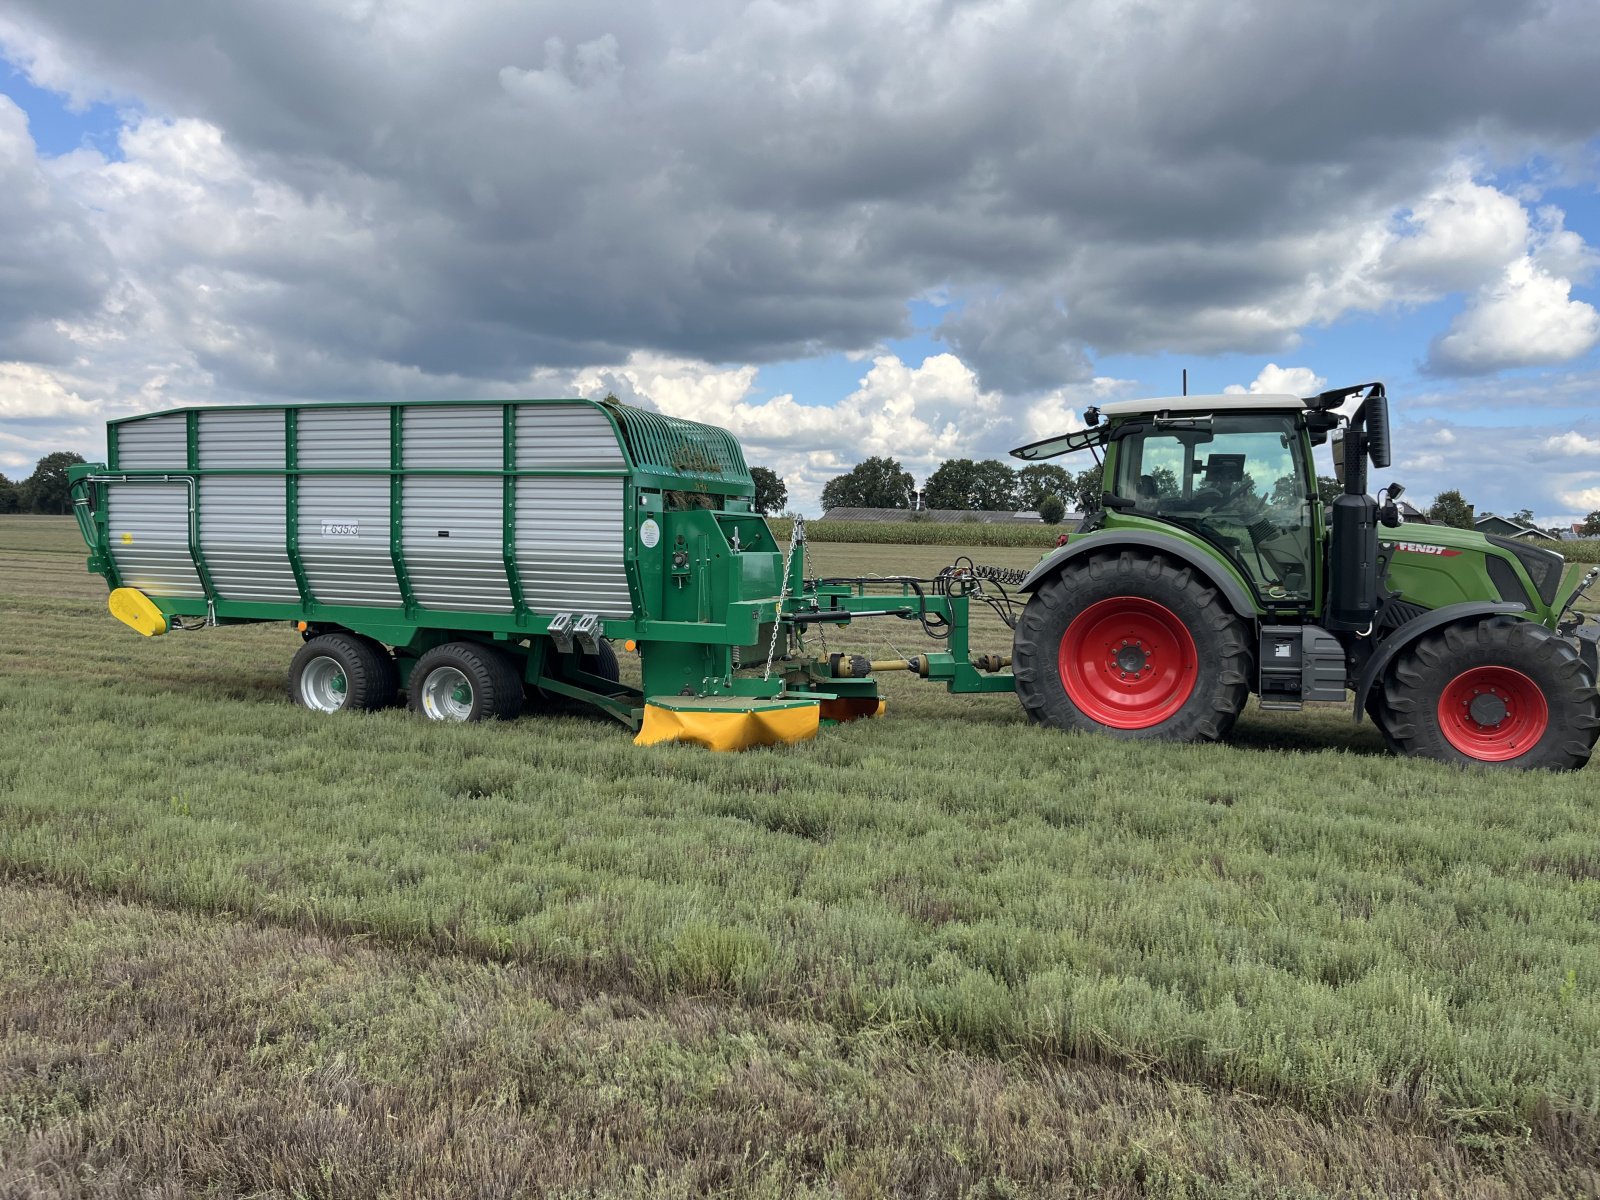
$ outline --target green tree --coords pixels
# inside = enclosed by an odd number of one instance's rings
[[[1041,520],[1044,524],[1053,525],[1060,524],[1065,515],[1066,509],[1065,500],[1059,495],[1052,494],[1045,497],[1039,503],[1037,507]]]
[[[1320,498],[1324,505],[1331,505],[1336,498],[1343,493],[1343,489],[1336,477],[1318,475],[1317,480],[1317,488]]]
[[[1458,490],[1448,490],[1438,494],[1428,510],[1428,517],[1435,523],[1465,529],[1472,529],[1474,523],[1472,507],[1466,502]]]
[[[924,491],[924,503],[927,509],[970,510],[977,507],[974,501],[977,476],[977,463],[970,459],[962,458],[944,461],[929,477]]]
[[[925,492],[925,505],[931,509],[994,511],[1014,511],[1018,504],[1018,484],[1016,472],[1004,463],[993,459],[978,462],[968,459],[947,460],[929,477]]]
[[[0,514],[18,513],[20,506],[20,499],[18,486],[0,473]]]
[[[1588,514],[1581,526],[1581,532],[1586,536],[1600,536],[1600,510],[1595,510]]]
[[[978,463],[975,494],[976,508],[985,511],[1014,511],[1019,507],[1017,472],[1003,461],[988,458]]]
[[[752,503],[755,511],[765,516],[782,512],[787,501],[787,490],[785,482],[771,469],[760,466],[750,467],[750,473],[755,486],[755,495]]]
[[[21,485],[20,506],[26,512],[61,515],[71,511],[67,472],[68,467],[85,461],[82,456],[71,452],[55,452],[40,459],[32,476]]]
[[[1059,465],[1047,463],[1034,463],[1022,468],[1017,474],[1018,486],[1017,493],[1018,507],[1025,509],[1038,510],[1047,497],[1054,495],[1062,498],[1064,503],[1073,501],[1076,497],[1076,486],[1073,474]]]
[[[1533,511],[1529,508],[1521,508],[1511,515],[1510,519],[1525,525],[1532,525],[1534,516]]]
[[[854,467],[847,473],[830,480],[823,488],[821,502],[824,510],[841,507],[910,509],[914,481],[897,460],[887,457],[872,457]]]
[[[1083,512],[1087,513],[1096,511],[1101,508],[1101,499],[1103,492],[1103,467],[1099,463],[1079,473],[1076,482],[1076,492],[1079,506]]]

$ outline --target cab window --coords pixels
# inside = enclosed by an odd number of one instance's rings
[[[1225,415],[1148,423],[1143,430],[1118,440],[1113,494],[1129,503],[1129,510],[1189,527],[1222,549],[1255,585],[1264,600],[1311,600],[1312,572],[1312,488],[1294,417],[1269,414]]]

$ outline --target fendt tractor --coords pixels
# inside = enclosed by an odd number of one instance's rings
[[[1381,383],[1318,394],[1193,396],[1110,403],[1088,411],[1086,428],[1012,451],[1029,462],[1083,449],[1103,458],[1103,505],[1030,571],[980,566],[963,557],[934,577],[811,578],[802,520],[783,546],[752,506],[754,487],[738,444],[726,431],[620,404],[579,400],[333,404],[185,409],[111,422],[107,463],[72,468],[72,493],[91,568],[109,581],[111,613],[145,636],[246,622],[289,621],[302,640],[288,672],[291,698],[314,711],[377,710],[400,699],[425,718],[453,721],[516,717],[526,708],[580,701],[622,722],[641,744],[680,740],[724,750],[805,739],[823,725],[881,714],[877,675],[902,669],[958,692],[1015,692],[1033,722],[1127,739],[1223,739],[1253,692],[1266,711],[1352,699],[1393,751],[1458,763],[1573,770],[1587,762],[1600,729],[1600,632],[1575,607],[1600,570],[1566,583],[1562,557],[1529,544],[1436,525],[1401,523],[1398,484],[1369,497],[1366,468],[1390,465],[1389,409]],[[826,633],[870,616],[911,622],[943,649],[883,660],[827,650]],[[1014,632],[1011,654],[971,652],[972,604],[988,604]],[[1343,493],[1327,506],[1319,497],[1312,448],[1330,441]],[[639,655],[637,682],[621,680],[616,645]]]

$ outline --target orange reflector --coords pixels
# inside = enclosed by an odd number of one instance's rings
[[[624,650],[627,652],[634,652],[637,648],[637,642],[633,639],[627,639],[624,643]]]
[[[302,632],[306,631],[308,628],[308,623],[304,620],[296,622],[297,629]]]

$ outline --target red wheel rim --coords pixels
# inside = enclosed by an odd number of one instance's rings
[[[1071,621],[1061,641],[1058,667],[1067,697],[1090,719],[1114,729],[1143,729],[1159,724],[1178,712],[1194,691],[1198,658],[1192,635],[1175,614],[1158,603],[1138,597],[1118,597],[1094,603]]]
[[[1548,705],[1542,692],[1532,679],[1506,666],[1480,666],[1460,673],[1444,689],[1437,709],[1442,734],[1456,750],[1480,761],[1506,761],[1520,756],[1535,746],[1548,728]]]

